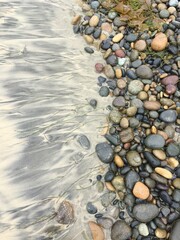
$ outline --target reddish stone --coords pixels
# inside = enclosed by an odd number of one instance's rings
[[[103,64],[99,63],[96,63],[95,66],[96,72],[101,73],[102,72],[104,68]]]
[[[178,76],[176,75],[171,75],[169,76],[168,76],[163,79],[161,80],[163,81],[161,81],[163,85],[174,85],[178,83]]]
[[[174,94],[176,91],[177,87],[174,85],[169,84],[169,85],[166,86],[166,93],[169,95]]]
[[[115,55],[118,57],[123,58],[125,57],[125,54],[123,50],[121,49],[115,51]]]

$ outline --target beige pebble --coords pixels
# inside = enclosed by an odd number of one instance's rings
[[[170,7],[169,6],[168,11],[170,14],[174,14],[176,12],[176,8],[174,7]]]
[[[157,134],[157,128],[154,126],[152,126],[151,129],[151,133],[153,134]]]
[[[115,192],[116,191],[113,185],[109,182],[105,182],[105,185],[108,190],[111,191]]]
[[[147,92],[143,91],[142,91],[138,93],[138,98],[141,100],[147,100],[148,99],[148,95]]]
[[[153,150],[153,152],[154,156],[158,158],[160,160],[165,160],[166,159],[166,155],[164,151],[159,149],[157,149]]]
[[[136,184],[134,186],[133,191],[133,195],[138,198],[143,199],[147,199],[149,197],[150,193],[148,188],[144,183],[140,182],[136,182]]]
[[[178,160],[177,160],[173,157],[171,157],[167,159],[167,161],[168,165],[172,167],[173,169],[177,167],[179,164]]]
[[[172,179],[173,177],[172,173],[166,169],[165,168],[157,167],[155,168],[155,172],[167,179]]]
[[[93,37],[92,37],[88,35],[85,35],[83,36],[85,40],[88,44],[92,44],[94,40]]]
[[[146,45],[146,41],[144,40],[140,40],[136,41],[136,42],[134,46],[135,49],[139,51],[140,51],[140,52],[145,50],[147,46]]]
[[[157,6],[159,11],[160,11],[167,8],[166,4],[162,3],[159,3],[158,6]]]
[[[169,75],[166,73],[164,73],[160,75],[160,77],[161,79],[167,77]]]
[[[103,58],[105,59],[109,57],[112,52],[112,50],[110,48],[104,53]]]
[[[94,240],[105,240],[105,236],[103,231],[101,227],[96,223],[92,221],[89,221],[88,224],[91,232],[92,238]]]
[[[117,83],[118,88],[123,89],[125,88],[127,84],[125,80],[123,79],[119,79],[118,78]],[[122,74],[122,71],[121,72]]]
[[[151,48],[155,51],[161,51],[165,49],[167,45],[168,41],[167,36],[163,33],[157,33],[155,37],[152,41],[151,44]]]
[[[157,100],[155,95],[151,95],[150,97],[149,95],[149,101],[156,101]]]
[[[174,179],[172,183],[175,188],[180,189],[180,178],[175,178],[177,179]]]
[[[112,30],[112,25],[106,22],[104,23],[102,23],[101,28],[102,30],[106,32],[111,33],[113,29]]]
[[[120,121],[120,126],[125,129],[129,127],[129,122],[127,118],[123,117]]]
[[[107,39],[107,35],[103,33],[102,32],[99,39],[102,41]]]
[[[157,101],[145,101],[144,104],[144,108],[148,110],[159,110],[161,106],[161,104]]]
[[[115,35],[112,40],[114,43],[118,43],[121,39],[122,41],[123,36],[124,37],[122,33],[119,33]]]
[[[119,155],[116,154],[114,158],[114,160],[115,164],[119,167],[123,167],[124,165],[124,163],[122,159]]]
[[[92,27],[96,27],[98,25],[99,21],[99,17],[97,15],[93,15],[90,19],[89,21],[89,25]]]
[[[155,230],[155,234],[158,239],[162,239],[166,238],[167,234],[166,230],[158,228]]]
[[[118,78],[118,79],[122,77],[122,70],[120,69],[116,69],[115,72],[116,78]]]
[[[127,116],[132,117],[137,113],[137,107],[135,106],[130,107],[128,108],[126,114],[127,112]]]
[[[81,16],[79,15],[77,15],[73,17],[71,23],[72,25],[76,25],[81,19]]]
[[[148,84],[144,86],[144,91],[147,92],[149,91],[150,87],[150,85]]]
[[[158,130],[157,134],[161,135],[166,141],[168,138],[168,136],[164,131]]]

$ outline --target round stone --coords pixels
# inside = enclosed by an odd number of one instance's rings
[[[146,65],[142,65],[140,66],[136,69],[136,73],[138,77],[140,77],[142,79],[151,79],[153,77],[153,73],[151,69],[151,68]]]
[[[133,209],[133,214],[136,219],[141,222],[145,223],[149,222],[153,219],[159,214],[159,210],[157,206],[153,204],[148,203],[146,204],[139,204],[135,205],[135,207]]]
[[[157,111],[149,111],[149,116],[154,119],[158,118],[159,115]]]
[[[161,83],[164,85],[174,85],[178,83],[178,76],[176,75],[170,75],[166,77],[161,80]]]
[[[169,6],[175,7],[178,6],[178,0],[170,0],[169,2]]]
[[[133,141],[134,137],[134,134],[132,129],[131,128],[127,128],[127,129],[121,131],[119,135],[120,137],[121,142],[124,143],[128,143],[132,141]]]
[[[123,89],[125,88],[127,84],[125,80],[123,79],[119,79],[118,78],[117,83],[118,88]]]
[[[112,184],[116,190],[120,191],[124,191],[125,187],[124,182],[124,178],[120,176],[118,176],[114,177],[114,179],[112,180]]]
[[[169,84],[169,85],[166,86],[166,93],[169,95],[171,95],[175,93],[177,89],[178,88],[174,85]]]
[[[166,230],[158,228],[155,230],[155,234],[158,239],[162,239],[166,238],[167,233]]]
[[[127,118],[123,117],[120,121],[120,126],[124,129],[128,128],[129,126],[129,122]]]
[[[112,227],[113,223],[112,219],[106,217],[102,217],[97,219],[97,223],[101,226],[106,229],[110,229]]]
[[[122,58],[126,58],[124,57],[126,56],[124,51],[121,49],[119,49],[115,51],[115,55],[118,57]]]
[[[100,5],[101,4],[97,1],[92,1],[91,4],[91,8],[93,9],[97,9]]]
[[[136,112],[137,114],[137,107],[135,106],[131,106],[133,107],[129,107],[126,112],[126,113],[128,117],[132,117],[135,116]]]
[[[174,110],[165,110],[167,111],[163,111],[160,115],[160,119],[164,122],[168,123],[172,123],[176,121],[177,117],[177,112]]]
[[[138,36],[135,34],[131,33],[127,35],[126,40],[129,42],[133,42],[137,40]]]
[[[166,151],[168,155],[168,156],[173,157],[178,156],[180,153],[180,146],[179,146],[175,143],[171,143],[169,144],[168,145],[168,146],[166,150]]]
[[[112,227],[111,232],[111,239],[114,240],[126,240],[130,238],[132,233],[131,234],[131,229],[129,225],[124,221],[119,220],[115,222]]]
[[[119,81],[122,76],[122,70],[120,69],[116,69],[115,72],[116,77]]]
[[[163,33],[157,33],[155,37],[152,41],[151,44],[151,48],[155,51],[161,51],[165,49],[167,45],[168,41],[167,36]]]
[[[104,74],[105,74],[107,78],[113,79],[115,77],[115,73],[111,65],[107,64],[109,65],[105,65],[104,70]]]
[[[114,152],[110,144],[109,144],[105,142],[101,143],[100,143],[96,145],[96,151],[97,155],[102,162],[105,163],[109,163],[113,161],[114,156]]]
[[[168,170],[164,168],[158,167],[156,167],[155,170],[155,172],[167,179],[172,179],[173,177],[172,173]]]
[[[168,10],[164,9],[159,12],[159,16],[162,18],[168,18],[169,16],[170,15]]]
[[[116,124],[120,123],[120,121],[122,117],[122,114],[117,110],[115,109],[111,111],[109,115],[109,117],[111,120],[112,121],[115,123],[118,123]]]
[[[112,30],[112,25],[106,22],[104,22],[103,24],[102,22],[101,28],[102,30],[108,33],[111,33],[113,29]]]
[[[112,106],[119,107],[124,107],[126,103],[124,97],[120,96],[118,97],[117,97],[114,99],[112,104],[114,105]]]
[[[176,221],[173,225],[169,239],[170,240],[175,240],[179,239],[180,233],[180,219]]]
[[[119,155],[115,155],[114,160],[115,164],[119,167],[123,167],[124,165],[124,163],[122,159]]]
[[[134,150],[130,151],[126,154],[126,156],[127,160],[130,165],[131,166],[135,166],[133,167],[140,166],[142,164],[142,160],[138,152],[136,151],[132,151]]]
[[[128,90],[131,94],[136,95],[141,91],[143,90],[144,86],[144,84],[139,80],[134,80],[132,81],[131,81],[128,87]]]
[[[68,201],[64,200],[60,205],[57,212],[57,222],[61,224],[66,224],[64,225],[68,224],[68,225],[72,223],[73,223],[75,217],[74,214],[74,209],[72,204]]]
[[[114,55],[110,55],[106,60],[107,64],[111,65],[112,66],[116,66],[118,64],[118,60],[116,56]]]
[[[143,100],[147,100],[148,96],[147,92],[143,91],[142,91],[138,93],[138,97],[139,99],[145,101]]]
[[[99,21],[99,17],[97,15],[93,15],[90,20],[89,23],[90,26],[92,27],[96,27],[98,25]]]
[[[88,213],[93,214],[97,213],[97,208],[90,202],[88,202],[86,206],[86,209]]]
[[[163,148],[165,144],[165,140],[164,139],[161,135],[157,134],[149,134],[151,135],[147,136],[144,142],[144,143],[147,148],[154,149],[158,149]]]
[[[143,107],[143,103],[140,99],[136,98],[132,100],[131,101],[131,106],[136,106],[138,108],[142,108]]]
[[[107,97],[109,94],[109,88],[105,86],[102,86],[99,91],[99,95],[103,97]]]
[[[134,48],[139,51],[144,51],[146,48],[146,41],[144,40],[140,40],[136,41]]]
[[[138,230],[140,234],[140,235],[144,236],[148,236],[149,235],[149,231],[147,225],[143,223],[141,223],[140,225],[139,223]]]
[[[148,198],[150,193],[148,187],[144,184],[141,182],[137,182],[134,186],[133,191],[133,195],[137,198],[142,199],[144,200]]]
[[[108,18],[112,20],[117,16],[117,12],[110,11],[108,14]]]
[[[125,179],[126,188],[131,189],[132,190],[136,182],[140,180],[140,178],[137,172],[136,172],[132,170],[133,171],[129,171],[126,176]]]

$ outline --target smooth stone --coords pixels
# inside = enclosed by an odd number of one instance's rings
[[[139,91],[138,98],[141,100],[147,100],[148,99],[148,95],[147,92],[143,91],[141,91],[140,93]]]
[[[101,47],[103,50],[107,50],[111,47],[111,43],[109,39],[105,39],[107,40],[103,40],[101,43]]]
[[[96,27],[98,25],[99,21],[99,17],[97,15],[93,15],[89,21],[89,25],[92,27]]]
[[[102,206],[107,207],[111,204],[116,197],[116,193],[114,192],[106,192],[108,193],[104,193],[101,197],[101,202]]]
[[[98,39],[100,36],[102,32],[102,30],[100,29],[96,29],[93,34],[93,37],[96,39]]]
[[[120,111],[115,109],[111,111],[109,115],[109,117],[111,120],[112,121],[115,123],[118,123],[116,124],[120,123],[120,121],[122,117],[122,114],[119,112]]]
[[[165,105],[169,107],[173,105],[174,103],[174,101],[168,98],[162,98],[161,97],[160,102],[164,107]]]
[[[160,120],[162,120],[164,122],[168,123],[172,123],[176,121],[177,117],[177,112],[174,110],[167,110],[163,111],[160,115]]]
[[[110,171],[109,171],[105,174],[104,178],[106,183],[107,182],[111,182],[113,179],[115,175],[114,172]]]
[[[137,40],[134,46],[135,49],[139,51],[140,51],[140,52],[145,50],[147,46],[146,43],[146,41],[141,39],[142,40]]]
[[[155,170],[155,172],[167,179],[172,179],[173,177],[172,173],[168,170],[164,168],[158,167],[156,167]]]
[[[138,36],[135,34],[131,33],[126,36],[126,41],[131,42],[133,42],[137,40]]]
[[[155,37],[151,42],[151,48],[155,51],[161,51],[165,49],[167,45],[168,41],[168,40],[167,36],[163,33],[159,32],[161,33],[157,33]]]
[[[116,17],[117,17],[117,12],[109,12],[108,14],[108,18],[112,20]]]
[[[129,57],[130,57],[130,59],[132,62],[138,59],[139,55],[139,52],[137,50],[133,49],[132,50]]]
[[[158,149],[163,148],[165,144],[165,140],[164,139],[161,135],[157,134],[151,134],[147,136],[144,142],[144,143],[147,148],[154,149]]]
[[[131,65],[133,68],[137,68],[142,65],[142,61],[139,59],[136,60],[131,63]]]
[[[115,164],[119,167],[123,167],[124,165],[124,163],[122,159],[119,155],[116,154],[114,158],[114,160]]]
[[[164,9],[163,9],[159,12],[159,16],[162,18],[168,18],[170,14],[169,14],[168,10]]]
[[[105,142],[101,143],[100,143],[96,145],[96,152],[99,159],[104,163],[109,163],[113,161],[114,156],[114,152],[110,144],[109,144]]]
[[[137,75],[136,75],[135,71],[134,71],[131,69],[127,69],[126,73],[127,77],[133,80],[137,79]]]
[[[93,1],[92,3],[91,1],[91,8],[93,9],[97,9],[100,5],[101,4],[97,1]]]
[[[89,102],[90,105],[95,109],[97,105],[97,100],[95,99],[91,99]]]
[[[91,232],[92,238],[94,240],[105,240],[105,236],[103,231],[101,227],[99,225],[92,221],[89,221],[88,224]]]
[[[83,148],[87,150],[91,148],[90,147],[91,145],[89,140],[85,135],[81,134],[77,136],[77,140],[78,142],[81,146]]]
[[[130,166],[135,166],[133,167],[140,166],[142,164],[142,160],[138,152],[136,151],[129,151],[126,155],[127,160]]]
[[[118,176],[114,177],[114,179],[112,180],[112,184],[115,188],[117,191],[124,191],[125,187],[124,182],[124,178],[120,176]]]
[[[144,84],[139,80],[135,80],[133,81],[132,81],[129,83],[128,90],[131,94],[136,95],[141,91],[143,90],[144,86]]]
[[[109,88],[105,86],[102,86],[99,91],[99,95],[102,97],[107,97],[109,94]]]
[[[141,223],[140,225],[139,223],[138,230],[140,234],[140,235],[144,236],[148,236],[149,235],[149,231],[147,225],[143,223]]]
[[[127,84],[125,80],[123,79],[119,79],[118,78],[117,83],[118,88],[123,89],[125,88]]]
[[[148,110],[152,110],[150,111],[154,110],[152,111],[159,110],[161,106],[161,104],[157,101],[145,101],[144,104],[144,108]]]
[[[157,150],[153,150],[153,152],[154,156],[161,160],[165,160],[166,159],[166,155],[164,151],[163,150],[155,149]]]
[[[107,64],[111,65],[112,66],[116,66],[118,64],[118,60],[116,56],[114,55],[110,55],[106,60]]]
[[[177,179],[174,179],[172,183],[175,188],[180,189],[180,178],[175,178]]]
[[[162,239],[166,238],[167,234],[166,230],[162,230],[164,229],[157,228],[155,231],[155,234],[158,239]]]
[[[180,236],[180,219],[178,220],[173,224],[171,232],[169,238],[169,240],[178,240]]]
[[[126,103],[124,97],[120,96],[118,97],[117,97],[113,100],[112,104],[114,105],[112,106],[119,107],[125,107]]]
[[[144,157],[147,161],[152,167],[157,167],[161,165],[161,161],[154,156],[149,152],[145,151],[144,153]]]
[[[85,31],[86,36],[87,35],[89,35],[93,34],[93,33],[95,29],[95,27],[87,27]]]
[[[131,128],[127,128],[127,129],[121,131],[120,134],[120,140],[124,143],[126,143],[131,142],[134,138],[134,134],[132,129]]]
[[[146,65],[142,65],[140,66],[136,69],[136,73],[139,78],[144,79],[151,79],[153,77],[153,73],[151,69],[151,68]]]
[[[156,183],[153,179],[149,178],[145,178],[145,184],[150,188],[155,188],[156,184]]]
[[[131,101],[131,106],[136,106],[138,108],[142,108],[143,107],[143,103],[140,99],[136,98],[132,100]]]
[[[126,188],[131,189],[132,190],[136,182],[140,180],[140,178],[137,172],[133,171],[129,171],[126,176],[125,178],[125,182]]]
[[[104,136],[112,145],[117,146],[120,144],[119,138],[118,135],[105,134]]]
[[[104,31],[108,33],[111,33],[113,29],[112,30],[112,25],[109,23],[105,22],[103,23],[102,23],[101,27],[102,31]]]
[[[171,75],[169,76],[168,76],[162,79],[161,82],[163,85],[176,85],[178,82],[178,76],[176,75]]]
[[[178,6],[178,0],[169,0],[169,6],[174,7]]]
[[[97,213],[97,208],[90,202],[88,202],[86,206],[86,209],[88,213],[93,214]]]
[[[95,69],[97,73],[101,73],[102,72],[104,68],[103,64],[99,63],[96,63],[95,65]]]
[[[142,199],[144,200],[148,198],[150,194],[150,192],[148,188],[144,183],[140,182],[136,182],[133,188],[133,195],[137,198]]]
[[[114,22],[113,20],[113,25],[117,27],[119,27],[123,24],[122,23],[119,17],[115,17]]]
[[[173,191],[173,200],[177,202],[180,202],[180,190],[176,189]]]
[[[115,77],[115,73],[111,65],[105,65],[104,70],[104,74],[105,74],[107,78],[113,79]]]
[[[126,56],[125,52],[121,49],[119,49],[115,51],[115,55],[118,57],[123,58]]]
[[[132,233],[130,226],[124,221],[120,220],[119,220],[115,222],[112,227],[111,232],[111,239],[114,240],[126,240],[130,238]]]
[[[160,197],[165,203],[172,204],[172,200],[168,193],[166,192],[168,191],[161,191],[159,195]]]
[[[112,219],[111,219],[107,217],[101,217],[103,218],[98,218],[97,221],[98,224],[102,227],[106,229],[110,229],[112,227],[113,223]]]
[[[137,107],[133,106],[131,107],[129,107],[126,112],[126,113],[128,117],[132,117],[135,116],[136,112],[137,114]]]
[[[162,176],[158,175],[160,174],[155,173],[151,173],[150,178],[151,176],[151,179],[155,180],[155,181],[165,185],[167,185],[167,179]]]
[[[74,222],[75,217],[74,214],[74,209],[72,204],[68,201],[64,200],[60,205],[57,212],[57,221],[58,223],[66,225],[67,224],[72,224],[70,223]]]
[[[166,93],[169,95],[171,95],[175,93],[177,89],[178,88],[174,85],[168,84],[170,85],[166,85]]]
[[[120,126],[124,129],[128,128],[129,126],[129,122],[127,118],[123,117],[120,121]]]
[[[148,203],[146,204],[139,204],[135,205],[135,207],[133,209],[133,214],[136,219],[141,222],[145,223],[149,222],[155,218],[159,213],[159,210],[157,206],[153,204]]]
[[[166,149],[167,154],[171,157],[174,157],[179,155],[180,153],[180,146],[179,146],[175,143],[169,143]]]
[[[124,199],[124,202],[127,206],[132,207],[133,207],[135,201],[135,197],[131,194],[127,194]]]
[[[120,33],[116,34],[113,38],[112,41],[116,43],[119,42],[120,42],[120,40],[124,37],[122,33]]]

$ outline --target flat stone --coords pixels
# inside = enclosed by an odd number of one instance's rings
[[[83,148],[87,150],[91,148],[90,147],[91,145],[89,140],[85,135],[81,134],[77,136],[77,140],[78,142],[81,146]]]
[[[158,149],[163,148],[165,144],[165,140],[164,139],[161,135],[157,134],[151,134],[147,136],[144,142],[144,143],[147,148],[154,149]]]
[[[125,143],[130,142],[134,139],[134,134],[132,129],[131,128],[127,128],[127,129],[121,131],[120,134],[120,138],[121,142]]]
[[[160,119],[164,122],[168,123],[172,123],[176,121],[177,117],[177,112],[174,110],[165,110],[167,111],[163,111],[160,115]]]
[[[99,17],[97,15],[93,15],[90,20],[89,23],[90,26],[92,27],[96,27],[98,25],[99,21]]]
[[[115,77],[115,73],[111,65],[105,65],[104,70],[104,74],[105,74],[107,78],[113,79]]]
[[[60,205],[57,212],[57,222],[61,224],[70,224],[75,221],[74,210],[73,205],[68,201],[64,200]]]
[[[133,42],[137,40],[138,36],[135,34],[131,33],[127,35],[126,40],[129,42]]]
[[[136,182],[136,184],[134,186],[133,191],[133,195],[137,198],[142,199],[144,200],[148,198],[150,193],[148,188],[144,183],[140,182]]]
[[[142,164],[142,160],[138,152],[136,151],[128,151],[128,153],[126,155],[127,160],[130,165],[131,166],[135,166],[133,167],[140,166]]]
[[[114,104],[112,105],[119,108],[120,107],[124,107],[126,104],[125,98],[121,96],[120,96],[118,97],[117,97],[114,99],[112,104]]]
[[[166,93],[169,95],[171,95],[175,93],[177,89],[178,88],[174,85],[169,84],[169,85],[166,86]]]
[[[176,221],[173,225],[169,239],[170,240],[178,240],[180,235],[180,219]]]
[[[156,167],[155,170],[155,172],[167,179],[172,179],[173,177],[172,173],[168,170],[164,168],[158,167]]]
[[[112,41],[116,43],[118,42],[124,37],[122,33],[120,33],[116,34],[113,38]]]
[[[105,142],[101,143],[100,143],[96,145],[96,151],[97,155],[102,162],[105,163],[109,163],[113,161],[114,156],[114,152],[110,144],[109,144]]]
[[[132,190],[136,182],[140,180],[140,178],[137,172],[133,171],[129,171],[126,176],[125,179],[125,184],[127,188]]]
[[[146,204],[139,204],[135,205],[135,207],[133,209],[133,214],[136,219],[141,222],[145,223],[149,222],[155,218],[159,213],[159,210],[157,206],[153,204],[149,204],[150,203]]]
[[[165,160],[166,159],[166,155],[164,151],[159,149],[157,149],[153,150],[153,152],[154,156],[161,160]]]
[[[151,68],[146,65],[142,65],[140,66],[136,69],[136,73],[139,78],[144,79],[151,79],[153,77],[153,73],[151,69]]]
[[[176,75],[172,75],[168,76],[162,79],[161,82],[163,85],[167,85],[171,84],[172,85],[176,85],[178,82],[178,76]]]
[[[119,220],[115,222],[112,227],[111,232],[111,239],[114,240],[126,240],[130,238],[132,233],[131,230],[130,226],[124,221]]]
[[[139,80],[134,80],[130,82],[128,88],[128,90],[131,94],[136,95],[141,91],[143,90],[144,86],[144,84]]]
[[[176,189],[175,189],[173,193],[173,200],[177,202],[180,202],[180,190]]]
[[[116,56],[114,55],[110,55],[106,60],[107,64],[108,64],[114,67],[115,66],[118,64],[118,60]]]
[[[159,110],[161,106],[160,102],[156,101],[145,101],[144,104],[144,108],[148,110],[153,110],[154,111]]]

